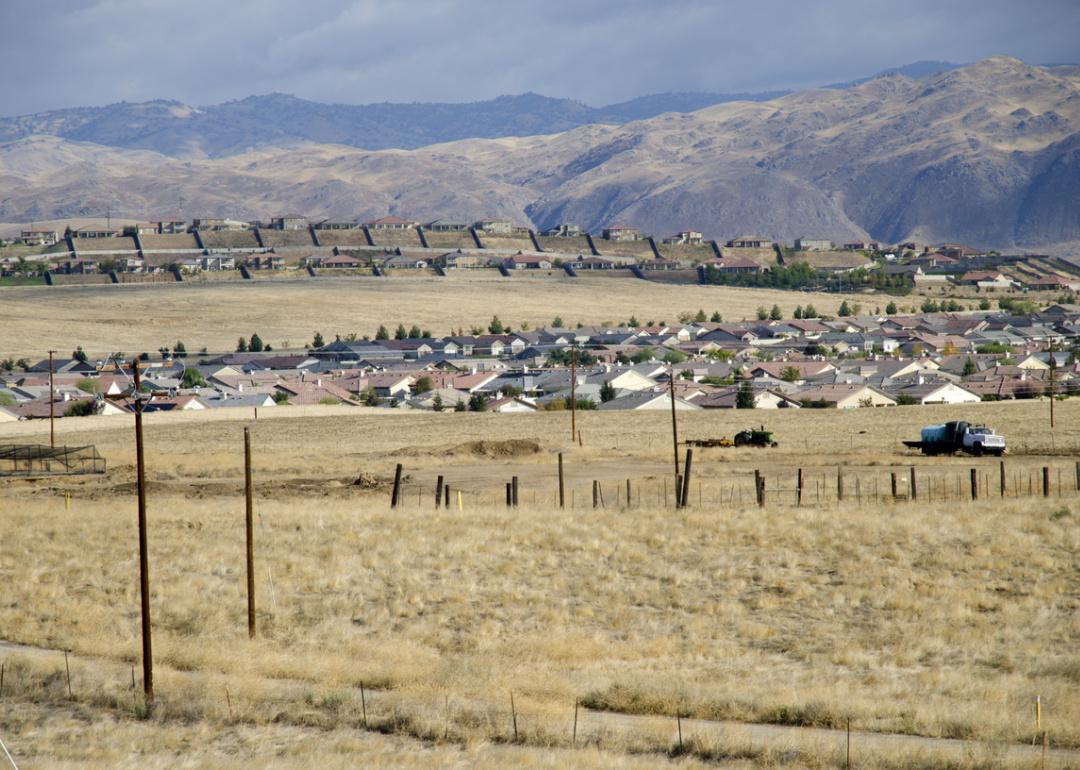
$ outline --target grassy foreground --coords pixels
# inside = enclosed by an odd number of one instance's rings
[[[461,511],[419,506],[414,491],[405,510],[388,510],[385,486],[370,492],[340,481],[359,472],[382,480],[399,459],[420,479],[443,471],[462,488],[483,489],[517,473],[528,488],[551,485],[551,450],[565,449],[561,416],[306,415],[280,416],[256,424],[258,639],[246,638],[242,505],[236,460],[238,423],[148,418],[151,580],[158,704],[148,721],[130,681],[139,660],[138,581],[128,420],[61,421],[61,441],[95,440],[113,469],[105,479],[5,482],[0,488],[0,574],[3,640],[73,653],[71,699],[62,654],[0,650],[6,673],[0,704],[0,735],[25,767],[169,767],[183,759],[196,767],[298,767],[395,766],[647,767],[671,760],[686,766],[843,766],[836,745],[788,748],[743,736],[688,738],[680,758],[669,719],[653,730],[582,717],[576,751],[572,747],[573,703],[610,712],[830,727],[876,732],[970,739],[988,747],[957,761],[899,745],[876,753],[857,747],[861,767],[1022,767],[993,747],[1031,742],[1035,735],[1032,701],[1039,694],[1052,747],[1080,747],[1080,525],[1080,499],[1068,490],[1050,500],[1024,497],[967,502],[770,505],[705,504],[679,514],[647,498],[632,508],[558,510],[544,494],[513,512],[471,493]],[[778,431],[782,447],[766,452],[701,453],[695,461],[707,488],[758,465],[775,475],[801,464],[883,465],[916,461],[889,451],[894,430],[941,418],[940,409],[877,410],[872,433],[861,414],[756,415]],[[587,446],[572,451],[579,483],[596,467],[638,477],[665,462],[664,415],[586,415]],[[1016,437],[1042,413],[1039,403],[985,406],[972,412]],[[482,437],[535,440],[542,452],[504,458],[460,449]],[[706,414],[692,428],[725,433],[744,416]],[[1009,467],[1049,463],[1033,435]],[[939,458],[919,471],[961,471],[972,460]],[[1065,427],[1054,451],[1076,445],[1075,427]],[[820,456],[800,444],[803,435],[820,435]],[[1076,426],[1073,401],[1058,414],[1063,425]],[[512,690],[519,721],[515,746],[509,699]]]

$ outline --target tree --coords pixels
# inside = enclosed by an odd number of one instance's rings
[[[710,316],[710,321],[714,323],[722,323],[722,317],[719,311],[714,311],[711,317]]]
[[[486,396],[482,393],[477,392],[472,394],[469,399],[468,406],[469,411],[477,412],[481,412],[485,411],[487,402]]]
[[[794,319],[798,320],[803,318],[803,309],[801,305],[800,305],[795,308],[793,315]]]
[[[756,316],[758,320],[768,320],[768,312],[764,306],[758,306],[756,312]]]
[[[437,393],[434,397],[432,404],[433,411],[438,412],[442,412],[445,407],[441,395]]]
[[[245,337],[240,337],[237,344],[236,351],[239,352],[248,352],[248,343]]]
[[[975,374],[977,371],[977,367],[973,359],[969,356],[966,360],[964,366],[962,370],[962,376],[965,377]]]
[[[553,320],[551,324],[553,328],[563,328],[564,322],[561,316],[556,316]]]
[[[84,362],[85,363],[88,359],[88,357],[80,344],[72,354],[72,358],[80,362]]]
[[[503,334],[506,329],[496,314],[489,323],[488,330],[490,334]]]
[[[249,350],[252,352],[261,352],[264,350],[264,346],[263,342],[257,333],[253,333],[249,342]]]
[[[812,304],[808,304],[808,305],[804,307],[803,314],[803,319],[809,319],[818,318],[819,314],[815,308]]]
[[[929,313],[938,312],[939,308],[938,303],[931,299],[927,299],[922,302],[921,307],[922,312]]]
[[[416,394],[421,394],[429,392],[433,389],[433,384],[431,378],[425,375],[420,377],[413,386],[412,392]]]
[[[150,356],[148,352],[144,352],[139,354],[138,359],[139,360],[144,362],[150,360]]]
[[[991,304],[989,299],[984,297],[980,301],[978,306],[980,310],[986,311],[991,309]]]
[[[670,364],[676,364],[684,362],[687,358],[685,354],[677,350],[669,350],[665,355],[663,359],[664,362]]]
[[[638,320],[635,315],[631,315],[627,322],[627,326],[631,328],[636,328],[640,325]]]
[[[633,363],[638,364],[647,362],[653,359],[654,355],[652,348],[648,347],[643,347],[635,352],[630,359]]]
[[[751,409],[755,408],[755,400],[753,390],[751,384],[748,380],[744,380],[739,387],[736,398],[736,409]]]
[[[408,337],[408,333],[406,329],[403,324],[399,324],[396,329],[394,335],[394,340],[403,340]]]
[[[838,317],[848,317],[852,315],[851,309],[847,301],[845,299],[841,304],[838,311]]]
[[[780,373],[780,378],[785,381],[794,383],[800,379],[800,371],[796,366],[788,366],[783,368]]]
[[[466,412],[466,405],[464,401],[459,400],[455,404],[453,410],[455,412]]]
[[[377,331],[375,336],[375,340],[380,341],[389,339],[389,333],[385,325],[380,324]]]
[[[89,416],[95,414],[95,403],[93,399],[87,399],[73,402],[64,412],[64,417],[70,417]]]
[[[422,334],[422,330],[419,326],[414,324],[410,328],[408,334],[408,339],[416,339],[421,338]]]
[[[778,305],[774,304],[771,309],[769,315],[769,319],[776,321],[781,320],[783,316],[782,312]]]
[[[321,348],[325,345],[324,338],[320,332],[316,331],[314,335],[311,347],[316,349]]]
[[[601,386],[599,393],[602,404],[612,400],[616,397],[616,392],[614,387],[610,381],[605,381]]]
[[[894,301],[890,301],[885,308],[885,313],[890,316],[895,315],[898,311],[897,305]]]
[[[185,368],[181,377],[181,387],[185,388],[204,387],[208,384],[198,370],[192,367]]]
[[[282,391],[275,391],[272,396],[273,399],[276,405],[287,405],[289,402],[289,393]]]
[[[173,354],[177,356],[182,356],[186,354],[186,347],[183,342],[178,340],[173,347]]]
[[[704,322],[708,319],[703,309],[699,309],[694,317],[694,322]]]
[[[100,392],[100,384],[95,378],[84,378],[77,383],[77,388],[82,391],[91,394],[96,394]]]

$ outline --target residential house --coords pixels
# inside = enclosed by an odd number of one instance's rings
[[[364,226],[370,229],[377,230],[404,230],[413,229],[418,226],[417,222],[394,216],[386,216],[364,223]]]
[[[773,248],[773,240],[757,235],[743,235],[728,241],[725,245],[730,248]]]
[[[543,256],[529,255],[517,255],[503,260],[503,265],[508,269],[514,270],[527,269],[550,269],[554,266],[549,258]]]
[[[830,408],[847,409],[866,407],[896,406],[896,399],[878,389],[866,385],[854,384],[834,384],[809,388],[798,392],[797,397],[802,403],[804,407],[820,405]]]
[[[802,251],[827,251],[835,248],[833,243],[830,239],[801,237],[795,240],[795,249]]]
[[[680,244],[693,245],[700,245],[704,242],[703,234],[698,231],[689,230],[685,231],[681,231],[673,235],[663,238],[662,243],[670,245]]]
[[[469,229],[469,225],[465,222],[446,219],[438,219],[423,225],[423,230],[434,232],[464,232]]]
[[[543,231],[541,235],[547,237],[577,237],[583,234],[581,227],[575,224],[560,223],[556,226]]]
[[[968,271],[961,276],[957,281],[958,284],[972,286],[985,290],[1008,289],[1014,286],[1014,282],[1002,273],[998,271]]]
[[[876,251],[880,250],[880,243],[876,241],[856,241],[848,242],[843,244],[843,249],[851,251]]]
[[[114,238],[119,236],[121,231],[115,228],[95,226],[87,226],[72,230],[72,237],[80,239],[93,239]]]
[[[57,244],[59,240],[59,236],[58,232],[54,230],[38,229],[28,229],[20,231],[20,239],[23,244],[31,246],[51,246]]]
[[[302,230],[307,228],[309,223],[306,217],[296,214],[287,214],[278,216],[271,218],[270,228],[278,230]]]
[[[636,241],[641,239],[641,233],[638,228],[626,225],[615,224],[603,229],[602,236],[605,240],[614,241]]]
[[[474,228],[490,235],[507,236],[511,236],[514,231],[514,224],[508,220],[487,218],[479,220],[474,223]]]
[[[982,400],[981,395],[972,390],[957,383],[940,381],[932,382],[923,382],[921,377],[915,383],[890,390],[897,399],[912,400],[919,405],[938,404],[964,404],[977,403]]]
[[[672,407],[671,397],[666,390],[651,390],[645,391],[632,392],[599,405],[597,409],[607,411],[630,410],[643,411],[641,410],[656,411],[661,410],[670,411]],[[701,406],[676,396],[675,401],[675,411],[686,411],[701,410]]]

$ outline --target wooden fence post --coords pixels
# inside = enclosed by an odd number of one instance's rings
[[[565,495],[564,480],[563,457],[563,453],[559,452],[558,455],[558,502],[560,508],[565,508]]]
[[[592,483],[592,490],[593,508],[595,509],[599,507],[599,482],[594,479]]]
[[[631,479],[627,478],[626,481],[626,507],[630,509],[632,501],[632,496]]]
[[[909,496],[911,501],[916,501],[918,496],[917,487],[916,470],[914,466],[911,466],[909,472],[910,477],[909,480]]]
[[[802,468],[799,468],[797,474],[797,485],[796,489],[797,493],[797,497],[796,501],[797,505],[801,506],[803,497],[804,477],[804,473]]]
[[[505,482],[505,500],[507,508],[512,506],[512,486],[510,482]]]
[[[970,468],[970,484],[971,498],[973,501],[978,499],[978,487],[977,468]]]
[[[842,502],[844,498],[844,482],[842,468],[838,468],[837,473],[837,501]]]
[[[897,499],[898,493],[897,475],[896,472],[891,472],[891,496],[894,501]]]
[[[256,628],[253,529],[253,486],[251,460],[250,430],[245,426],[244,431],[245,500],[246,556],[246,580],[247,594],[248,628],[249,638],[256,638]]]
[[[398,463],[395,470],[395,474],[392,491],[391,507],[394,508],[398,507],[400,496],[400,490],[402,471],[402,464]]]
[[[684,508],[688,507],[692,460],[693,452],[691,448],[687,448],[685,452],[685,463],[684,472],[682,480],[682,484],[681,507]]]
[[[447,482],[444,487],[444,506],[448,511],[451,506],[451,495],[450,486]]]
[[[1006,496],[1007,480],[1005,462],[1000,460],[999,467],[999,479],[1000,495],[1003,499]]]
[[[437,478],[435,493],[435,508],[438,509],[442,502],[444,477],[440,474]]]
[[[519,504],[518,485],[518,476],[513,476],[511,481],[512,497],[512,503],[513,507],[517,508]]]
[[[1043,497],[1049,497],[1050,493],[1049,470],[1049,466],[1043,466],[1042,471],[1042,481]]]

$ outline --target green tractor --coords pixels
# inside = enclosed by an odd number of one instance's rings
[[[773,439],[773,435],[771,431],[766,431],[763,426],[759,429],[750,428],[735,434],[733,443],[735,447],[747,446],[758,447],[777,447],[778,443]]]

